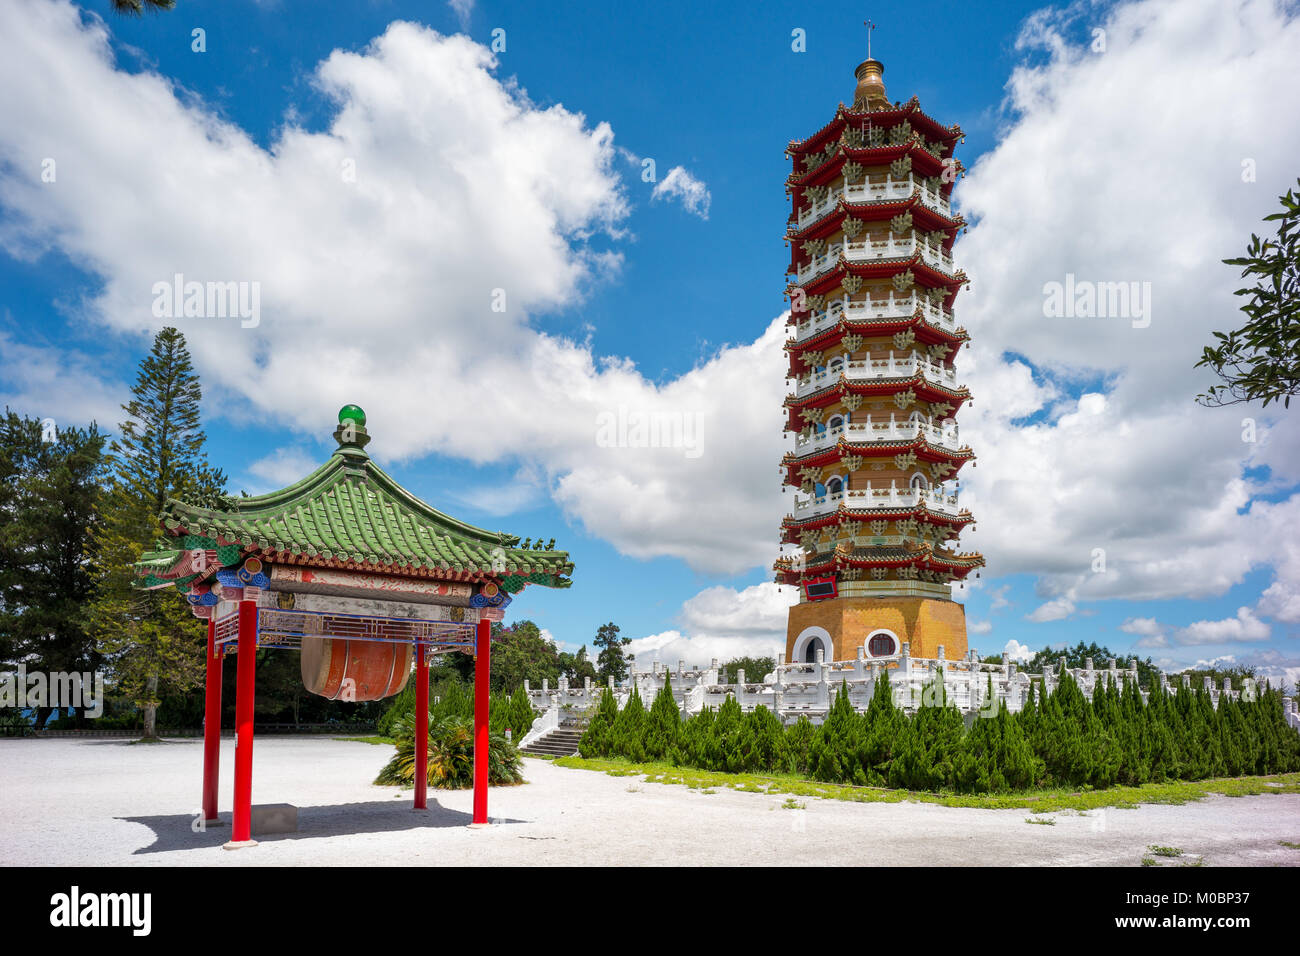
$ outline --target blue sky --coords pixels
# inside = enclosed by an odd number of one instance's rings
[[[1154,364],[1165,343],[1198,336],[1104,341],[1087,328],[1043,332],[1038,285],[1058,272],[1132,267],[1160,282],[1166,264],[1112,247],[1109,263],[1085,251],[1151,230],[1141,248],[1188,241],[1181,267],[1204,274],[1205,290],[1169,291],[1229,305],[1234,276],[1216,261],[1235,250],[1294,172],[1261,160],[1259,189],[1239,201],[1234,169],[1207,185],[1201,167],[1178,173],[1225,211],[1202,230],[1161,222],[1089,187],[1090,166],[1056,176],[1051,189],[1082,238],[1061,242],[1059,209],[1034,222],[1020,195],[1050,155],[1067,168],[1085,153],[1122,178],[1143,154],[1142,115],[1177,128],[1183,112],[1118,116],[1139,93],[1144,69],[1164,77],[1193,50],[1166,4],[1096,5],[1065,14],[1034,3],[817,4],[470,4],[466,22],[446,3],[180,1],[178,11],[125,21],[88,2],[81,29],[103,15],[115,64],[105,67],[88,54],[53,78],[23,77],[23,98],[54,115],[47,125],[6,114],[0,157],[0,396],[21,412],[71,423],[96,415],[108,427],[157,319],[115,290],[130,268],[115,265],[109,237],[133,200],[47,214],[31,202],[29,157],[49,155],[61,131],[94,125],[58,88],[63,80],[156,73],[169,80],[177,109],[242,131],[267,164],[280,159],[288,126],[321,140],[352,136],[335,128],[341,102],[360,103],[373,42],[401,20],[488,45],[500,28],[507,44],[489,75],[527,91],[526,113],[544,124],[559,109],[588,131],[607,123],[613,136],[600,189],[623,204],[617,215],[585,207],[581,224],[557,234],[587,260],[617,256],[617,268],[591,267],[558,294],[538,294],[517,318],[521,342],[569,342],[592,365],[572,387],[601,387],[633,368],[639,393],[665,400],[677,389],[714,388],[765,457],[735,449],[665,470],[661,490],[635,485],[621,504],[583,488],[582,452],[545,450],[564,423],[513,430],[490,396],[518,385],[517,369],[491,361],[504,333],[427,290],[398,303],[392,320],[362,310],[318,317],[325,334],[362,348],[383,330],[450,343],[448,365],[427,381],[427,415],[406,400],[401,424],[384,415],[395,379],[410,387],[418,369],[368,375],[320,366],[321,394],[240,384],[238,362],[287,354],[293,338],[270,339],[278,316],[268,307],[265,344],[224,352],[220,337],[196,331],[195,350],[205,375],[210,456],[240,490],[269,491],[329,454],[335,382],[371,413],[372,452],[409,489],[440,508],[479,525],[558,540],[578,564],[571,591],[527,590],[510,610],[536,620],[571,650],[611,619],[649,655],[742,653],[769,645],[782,628],[770,593],[758,594],[778,549],[779,337],[768,328],[784,309],[785,143],[818,130],[853,92],[853,67],[865,56],[867,16],[892,98],[918,97],[928,113],[967,132],[958,154],[971,173],[956,197],[974,227],[955,253],[976,284],[956,305],[975,340],[959,361],[979,399],[968,433],[982,464],[967,480],[980,527],[962,546],[985,550],[990,562],[977,587],[962,592],[981,652],[1093,640],[1179,666],[1226,655],[1283,669],[1296,667],[1293,563],[1249,528],[1290,521],[1297,478],[1293,422],[1258,412],[1268,451],[1234,440],[1241,413],[1189,409],[1189,398],[1208,384],[1185,361]],[[1112,472],[1030,513],[1007,482],[1035,473],[1029,451],[1086,478],[1095,460],[1072,458],[1070,426],[1091,395],[1103,396],[1113,435],[1221,433],[1202,475],[1181,466],[1148,481]],[[85,152],[61,158],[61,176],[86,175],[99,196],[137,197],[154,218],[185,219],[189,204],[156,199],[170,164],[188,178],[225,149],[217,137],[205,148],[169,131],[169,113],[112,148],[153,157],[139,179]],[[1210,29],[1232,56],[1295,54],[1294,19],[1258,2],[1225,27],[1209,4],[1190,4],[1186,29]],[[1283,156],[1300,138],[1293,110],[1276,111],[1244,155]],[[677,166],[707,194],[707,207],[653,194],[640,172],[650,157],[660,183]],[[720,519],[703,543],[682,530],[737,500],[735,561],[717,558],[731,527]],[[54,0],[22,0],[27,12],[53,13],[39,36],[94,47],[58,17]],[[175,269],[204,260],[202,207],[214,197],[194,192],[195,220]],[[140,111],[140,86],[89,95],[102,115]],[[342,99],[322,91],[319,68],[336,51],[350,52]],[[1100,76],[1085,59],[1097,25],[1107,28],[1116,67]],[[1094,536],[1123,570],[1114,581],[1086,578]],[[355,119],[386,158],[383,136],[409,137],[363,107]],[[389,254],[383,219],[365,219],[369,233],[338,239]],[[170,275],[169,242],[159,235],[146,275]],[[484,225],[467,218],[459,241],[492,252]],[[1128,445],[1089,434],[1087,448],[1123,458]],[[1232,557],[1219,563],[1209,526],[1221,519]],[[450,406],[458,413],[447,435],[421,430]],[[437,179],[446,171],[433,153],[407,171]],[[261,210],[224,199],[255,233]],[[1079,125],[1063,140],[1053,121],[1072,109]],[[750,357],[764,383],[750,393],[745,363]],[[1223,309],[1190,325],[1222,328]],[[793,30],[806,30],[806,53],[791,50]],[[193,29],[205,30],[206,52],[191,51]],[[1126,525],[1147,543],[1125,551]],[[1060,540],[1026,544],[1060,524]],[[299,210],[306,218],[323,200],[307,196]],[[416,86],[399,87],[421,114]],[[1195,497],[1206,513],[1189,512],[1181,496]],[[454,272],[442,287],[459,302]],[[770,555],[754,546],[766,526]]]

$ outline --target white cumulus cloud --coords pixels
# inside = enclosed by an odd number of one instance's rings
[[[707,220],[711,201],[711,195],[706,184],[694,176],[682,166],[674,166],[668,173],[655,187],[652,193],[652,200],[673,199],[679,201],[686,210],[702,219]]]

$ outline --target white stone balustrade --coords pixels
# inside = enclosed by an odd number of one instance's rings
[[[797,378],[796,395],[802,397],[834,384],[843,376],[847,381],[866,381],[890,378],[909,378],[919,373],[930,382],[954,389],[959,388],[955,369],[941,363],[935,363],[914,352],[905,357],[899,357],[892,350],[886,358],[842,362]]]
[[[858,510],[912,508],[923,502],[928,509],[956,516],[961,514],[957,494],[945,492],[942,488],[922,489],[905,488],[900,490],[892,481],[889,488],[852,489],[815,498],[794,497],[793,514],[800,517],[810,516],[834,512],[843,501],[847,507]]]
[[[916,193],[922,204],[948,218],[952,215],[950,202],[941,195],[918,183],[910,173],[906,180],[895,180],[890,176],[883,182],[843,186],[839,189],[831,190],[822,201],[805,206],[797,215],[797,228],[801,230],[831,213],[841,199],[851,203],[859,203],[904,200]]]
[[[936,326],[950,332],[956,332],[957,326],[952,313],[914,294],[904,297],[896,297],[892,291],[887,299],[875,300],[852,301],[846,296],[829,304],[826,308],[810,313],[808,318],[796,326],[796,341],[801,341],[837,324],[842,317],[854,321],[863,321],[875,319],[904,319],[912,315],[920,308],[927,321]]]
[[[842,438],[851,443],[891,442],[910,441],[921,436],[932,444],[955,452],[966,449],[959,441],[958,427],[955,421],[942,426],[911,420],[898,422],[891,413],[889,422],[851,422],[808,435],[799,435],[796,439],[795,446],[797,454],[805,454],[834,445]]]

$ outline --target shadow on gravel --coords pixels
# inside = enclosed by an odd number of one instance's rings
[[[471,814],[442,807],[431,796],[428,810],[422,813],[413,811],[408,801],[380,801],[322,806],[298,807],[298,830],[292,833],[252,834],[259,843],[398,831],[463,827],[471,822]],[[222,811],[222,823],[200,832],[193,832],[194,816],[181,814],[115,818],[145,826],[154,833],[154,842],[133,852],[133,856],[206,847],[219,848],[230,839],[229,811]],[[492,824],[509,824],[525,822],[493,817]]]

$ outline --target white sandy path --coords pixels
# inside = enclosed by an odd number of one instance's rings
[[[1300,794],[1213,798],[1180,806],[1146,806],[1131,810],[1107,809],[1102,817],[1056,812],[1054,826],[1028,825],[1026,811],[957,809],[916,803],[855,803],[804,798],[805,811],[782,809],[786,797],[721,790],[709,793],[526,760],[526,786],[491,790],[490,813],[499,824],[486,830],[468,830],[471,793],[431,791],[429,813],[412,812],[409,793],[368,784],[392,752],[388,747],[318,738],[264,737],[255,742],[254,803],[292,803],[300,808],[298,834],[263,837],[257,848],[223,852],[228,826],[194,834],[201,778],[201,743],[195,739],[147,746],[102,739],[0,740],[0,863],[7,865],[187,865],[546,864],[953,865],[1137,865],[1150,844],[1178,847],[1211,865],[1300,865],[1300,852],[1279,845],[1280,839],[1300,843]],[[222,743],[220,814],[229,821],[233,739]]]

